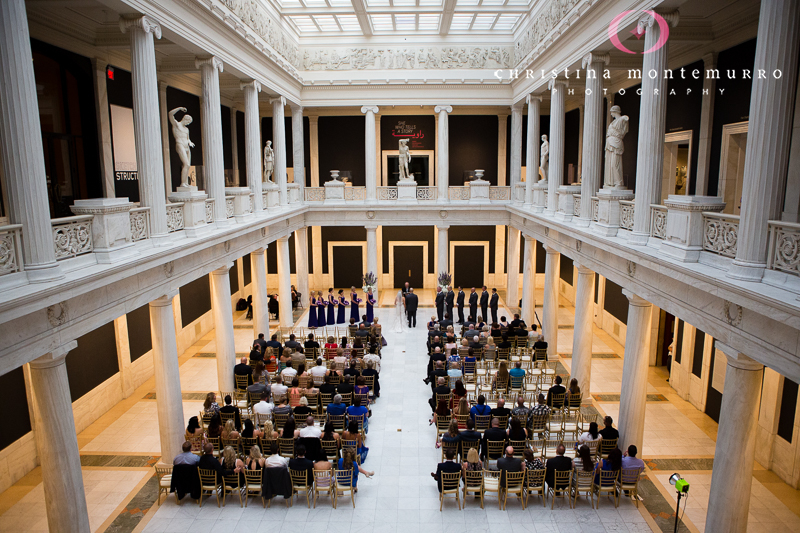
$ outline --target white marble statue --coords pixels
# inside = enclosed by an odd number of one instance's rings
[[[549,167],[549,144],[547,135],[541,135],[542,144],[540,150],[540,168],[542,175],[542,180],[545,181],[548,179]]]
[[[628,131],[628,127],[629,117],[621,115],[621,108],[615,104],[610,111],[613,121],[608,125],[606,143],[605,147],[606,155],[604,173],[604,188],[608,189],[613,188],[624,188],[622,165],[622,155],[624,151],[623,139]]]
[[[188,125],[192,123],[193,119],[190,115],[186,114],[187,109],[183,106],[169,111],[169,120],[172,125],[172,130],[175,141],[175,147],[182,165],[181,172],[181,187],[189,187],[189,175],[191,164],[191,148],[195,147],[194,143],[190,141]],[[176,112],[184,112],[183,118],[178,122],[175,118]]]
[[[263,181],[266,182],[272,181],[271,180],[274,168],[274,152],[272,148],[272,141],[268,139],[264,148],[263,159],[264,170],[263,171]]]
[[[411,153],[408,147],[408,139],[401,139],[399,142],[399,180],[413,180],[413,175],[410,174],[409,169],[409,164]]]

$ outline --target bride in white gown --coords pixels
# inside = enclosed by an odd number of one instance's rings
[[[393,331],[397,333],[402,333],[405,329],[405,309],[404,300],[403,296],[402,291],[398,291],[395,300],[395,308],[396,310],[393,327]]]

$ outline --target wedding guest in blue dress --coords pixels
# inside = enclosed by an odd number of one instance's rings
[[[321,291],[318,291],[317,296],[318,315],[317,320],[317,327],[326,327],[326,310],[325,312],[326,303],[324,299]]]
[[[338,292],[339,297],[339,301],[337,317],[336,324],[346,324],[346,319],[345,315],[346,313],[346,307],[350,304],[343,295],[344,291],[341,288]]]
[[[359,308],[359,304],[362,300],[358,298],[355,287],[351,287],[351,318],[358,322],[360,318]]]
[[[366,297],[366,312],[367,322],[371,324],[374,318],[374,314],[373,307],[377,302],[374,297],[371,288],[369,288]]]
[[[328,306],[326,323],[329,325],[333,325],[336,321],[335,310],[336,299],[333,293],[333,288],[329,288],[328,292],[327,301]]]
[[[312,295],[310,299],[308,327],[311,328],[315,328],[318,326],[317,319],[317,311],[316,298]]]

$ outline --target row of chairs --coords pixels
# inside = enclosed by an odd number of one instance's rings
[[[503,441],[486,441],[487,456],[491,461],[503,456],[506,446],[512,446],[517,454],[521,455],[525,449],[533,450],[534,456],[546,460],[557,456],[557,448],[563,444],[565,451],[565,457],[573,458],[577,457],[577,448],[580,443],[575,439],[567,439],[556,436],[556,438],[544,438],[519,440],[507,439]],[[480,449],[480,441],[459,440],[457,443],[441,441],[442,461],[447,451],[452,451],[464,461],[470,448]],[[592,457],[596,459],[607,458],[609,453],[617,446],[617,439],[604,439],[600,441],[594,441],[586,443]]]

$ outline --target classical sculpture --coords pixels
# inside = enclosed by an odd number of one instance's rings
[[[607,131],[607,136],[605,148],[606,152],[606,156],[604,172],[604,188],[608,189],[613,188],[623,188],[622,155],[624,151],[623,139],[628,131],[628,125],[629,117],[621,115],[621,108],[615,104],[611,109],[610,113],[613,119],[609,125]]]
[[[399,142],[399,180],[413,180],[413,176],[409,171],[410,150],[407,145],[409,139],[401,139]]]
[[[274,167],[274,152],[272,148],[272,141],[268,140],[265,146],[263,156],[263,163],[264,167],[263,174],[263,181],[267,182],[271,181],[271,177],[273,173]]]
[[[541,135],[542,144],[540,150],[540,170],[542,174],[542,180],[545,181],[548,179],[549,167],[549,144],[547,135]]]
[[[189,187],[189,173],[191,165],[191,153],[190,149],[195,147],[194,143],[190,141],[188,125],[192,123],[193,119],[190,115],[186,114],[187,109],[183,106],[169,111],[169,120],[172,125],[172,130],[175,141],[175,147],[182,165],[181,172],[181,182],[180,187]],[[178,122],[175,118],[176,112],[184,112],[183,118]]]

